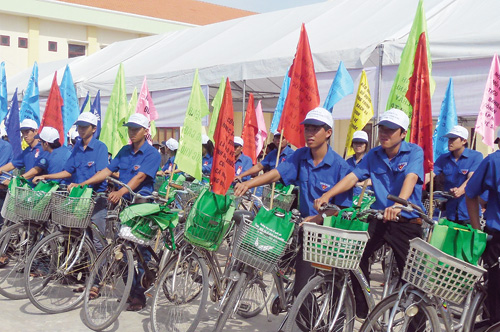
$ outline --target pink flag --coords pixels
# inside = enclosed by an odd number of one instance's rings
[[[258,132],[255,139],[256,143],[256,156],[258,156],[263,148],[266,141],[268,135],[266,129],[266,124],[264,118],[260,99],[255,110],[257,120],[258,128]]]
[[[475,131],[483,136],[482,142],[494,149],[495,132],[495,128],[500,125],[500,65],[498,56],[496,53],[493,58],[481,105],[480,108],[475,127]]]
[[[145,115],[150,121],[150,127],[147,133],[146,138],[149,143],[152,144],[152,139],[156,134],[156,129],[155,124],[151,122],[158,119],[158,114],[153,102],[147,86],[147,81],[145,76],[143,82],[140,93],[139,95],[135,112],[141,114]]]

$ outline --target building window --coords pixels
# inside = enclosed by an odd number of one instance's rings
[[[86,46],[84,45],[72,44],[68,44],[68,58],[72,58],[86,55]]]
[[[28,48],[28,40],[27,38],[19,37],[18,40],[18,47],[21,48]]]
[[[0,35],[0,45],[3,46],[10,46],[10,36],[2,35]]]
[[[57,52],[57,42],[51,41],[49,41],[48,44],[48,51],[53,52]]]

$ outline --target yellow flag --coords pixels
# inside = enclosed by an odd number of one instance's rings
[[[365,126],[371,119],[374,115],[374,111],[367,79],[365,71],[363,69],[352,114],[347,136],[346,143],[347,155],[355,154],[351,146],[353,134],[356,131],[362,130]]]

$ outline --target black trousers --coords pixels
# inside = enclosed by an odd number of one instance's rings
[[[487,294],[487,300],[486,304],[490,314],[490,324],[500,322],[500,267],[499,263],[500,251],[500,232],[493,230],[487,228],[485,231],[493,237],[487,243],[485,251],[482,256],[487,272],[488,285]]]

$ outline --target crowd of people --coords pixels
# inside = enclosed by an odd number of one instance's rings
[[[303,122],[306,146],[294,151],[279,132],[274,133],[272,146],[277,147],[262,154],[255,165],[242,151],[245,143],[241,137],[234,136],[235,183],[234,192],[239,196],[253,188],[279,181],[285,185],[295,184],[299,192],[299,210],[305,222],[323,223],[323,216],[319,211],[324,204],[332,203],[340,207],[351,207],[353,195],[359,195],[361,185],[372,189],[376,198],[371,208],[384,210],[383,220],[375,220],[369,224],[370,239],[361,259],[361,269],[369,281],[369,257],[385,243],[393,249],[398,269],[402,271],[409,248],[409,240],[422,235],[422,219],[415,213],[403,212],[387,196],[392,194],[422,207],[422,186],[431,180],[430,175],[424,173],[423,162],[424,154],[420,147],[405,140],[409,124],[409,117],[401,110],[391,109],[382,114],[377,124],[379,145],[371,149],[368,134],[363,131],[354,132],[352,143],[353,156],[346,161],[330,147],[333,124],[331,112],[319,107],[309,111]],[[60,141],[59,133],[55,128],[45,127],[39,132],[37,122],[30,119],[23,120],[20,125],[22,136],[27,146],[19,155],[15,156],[4,132],[0,141],[0,172],[10,172],[18,168],[23,177],[35,183],[41,180],[52,180],[67,184],[69,189],[78,186],[88,185],[96,192],[103,192],[107,189],[106,178],[113,175],[143,196],[151,195],[156,176],[167,177],[182,171],[175,168],[175,157],[180,143],[172,138],[154,146],[147,143],[146,136],[150,121],[142,114],[133,114],[123,126],[127,126],[130,143],[122,148],[114,158],[109,158],[107,146],[95,137],[97,117],[89,112],[84,112],[77,118],[75,131],[68,138],[68,145]],[[498,264],[500,255],[500,152],[495,152],[484,159],[481,153],[468,148],[468,129],[456,125],[447,135],[449,152],[439,157],[434,164],[434,175],[444,177],[444,190],[451,192],[454,198],[449,200],[445,215],[451,221],[480,228],[479,218],[483,208],[486,222],[485,231],[494,237],[489,241],[483,258],[489,274],[488,301],[492,322],[500,321],[500,272]],[[295,268],[296,272],[295,295],[301,290],[315,270],[303,260],[299,252]],[[202,135],[202,174],[210,176],[214,145],[208,136]],[[144,291],[136,274],[128,310],[140,311],[146,304]],[[91,219],[104,233],[107,200],[99,197]],[[356,316],[366,318],[368,309],[355,278],[352,285],[356,295]],[[116,204],[121,198],[128,199],[127,188],[118,188],[108,195],[109,202]],[[9,180],[3,180],[0,201],[2,205]],[[97,284],[91,292],[91,296],[100,296]],[[103,249],[96,240],[97,251]],[[496,141],[500,147],[500,131]],[[150,253],[143,251],[146,259]]]

